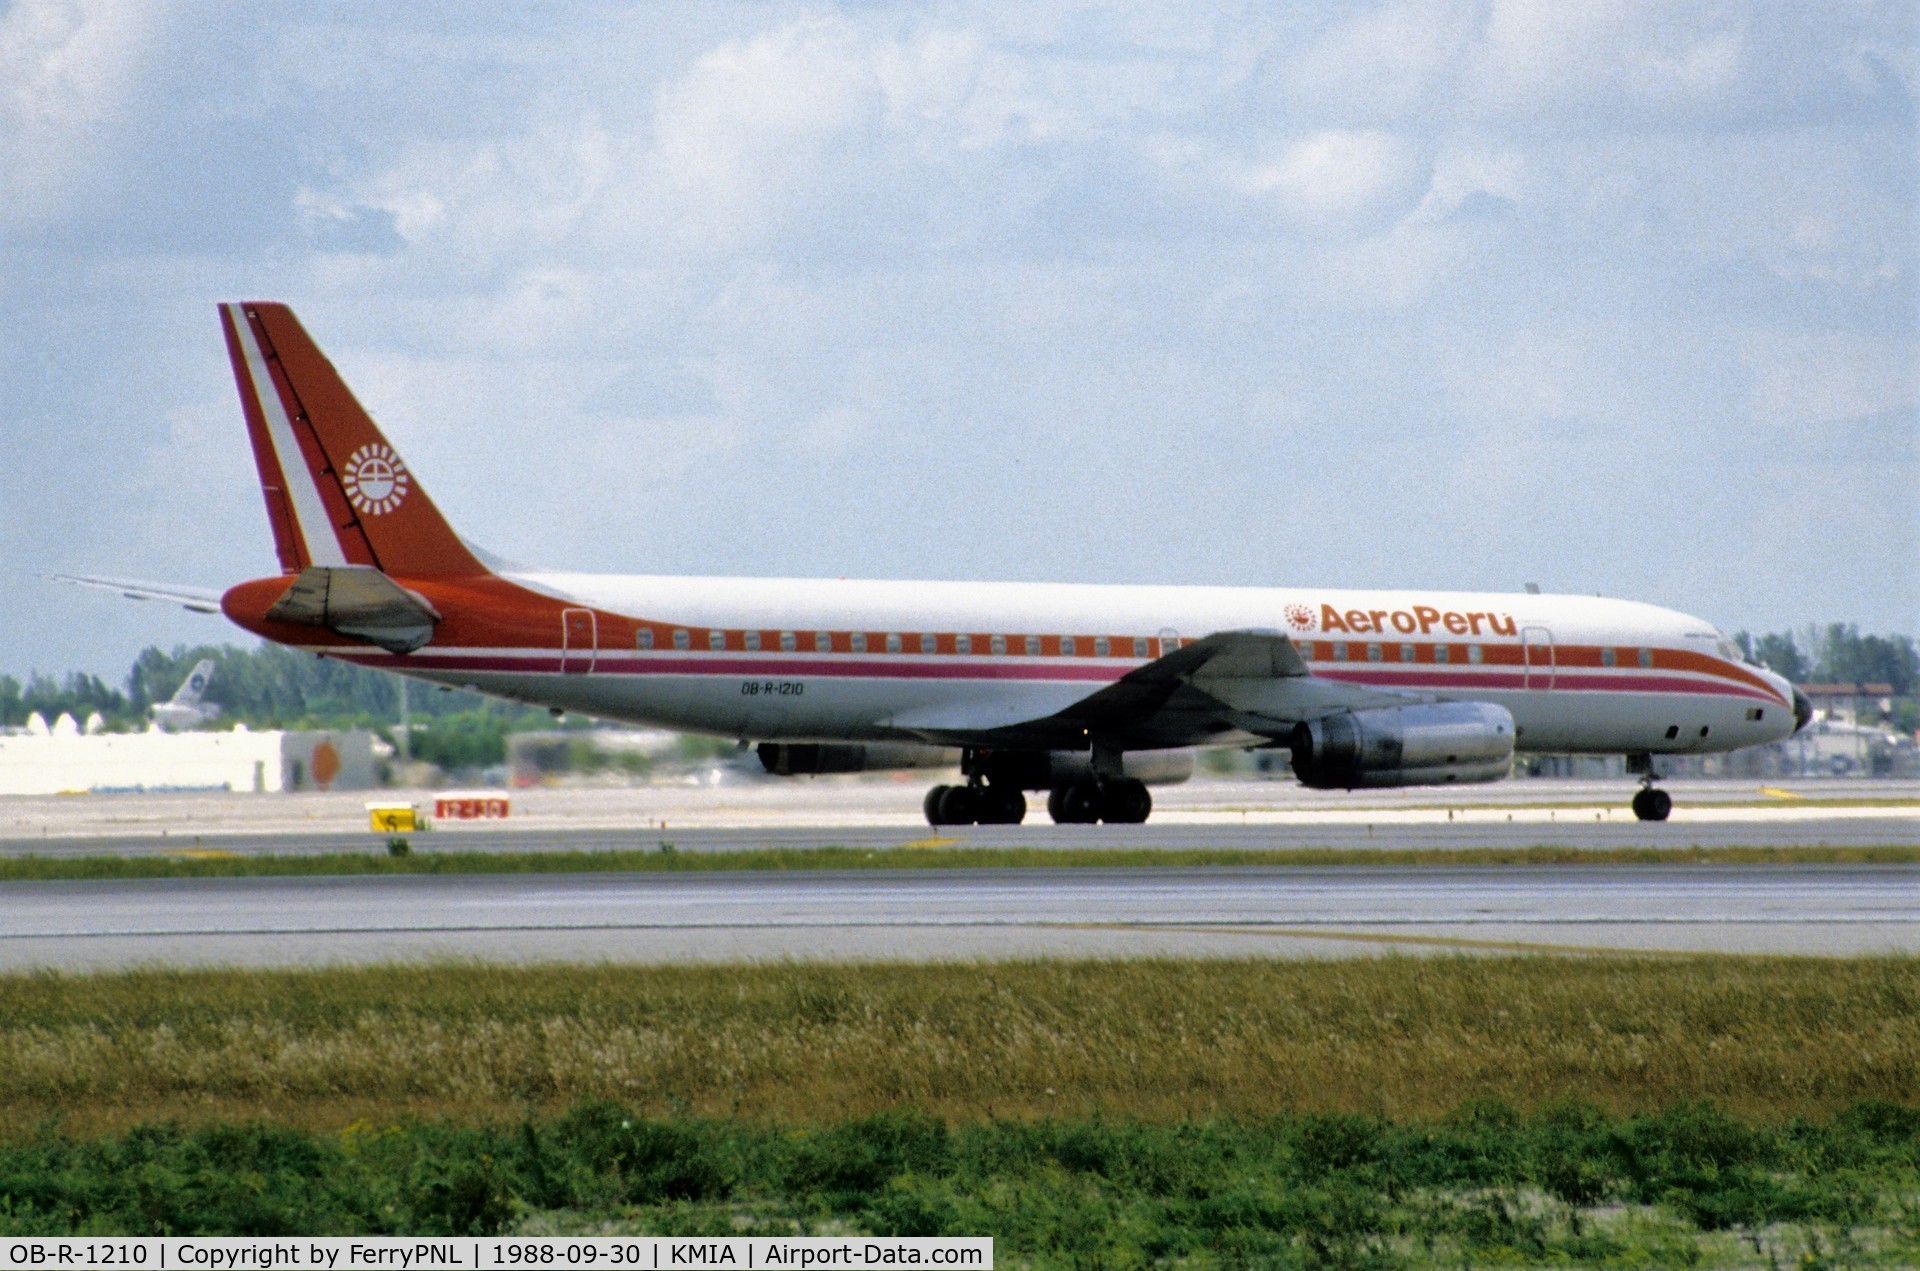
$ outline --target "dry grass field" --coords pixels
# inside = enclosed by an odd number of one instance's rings
[[[153,971],[87,976],[0,976],[0,1132],[17,1136],[53,1119],[71,1133],[99,1133],[162,1117],[202,1124],[258,1115],[317,1130],[404,1117],[483,1119],[547,1114],[586,1099],[610,1099],[654,1115],[714,1115],[790,1125],[853,1117],[909,1104],[950,1120],[1118,1116],[1153,1122],[1313,1111],[1430,1119],[1480,1095],[1532,1111],[1574,1098],[1619,1115],[1707,1098],[1736,1115],[1772,1122],[1827,1115],[1860,1099],[1920,1104],[1920,962],[1912,959],[1697,958],[1397,958],[1328,962],[1052,962],[901,966],[539,967],[450,966],[299,971]]]

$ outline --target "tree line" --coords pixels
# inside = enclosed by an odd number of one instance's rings
[[[1912,697],[1920,683],[1920,655],[1912,638],[1904,635],[1861,635],[1857,624],[1833,623],[1823,626],[1809,625],[1797,633],[1791,630],[1752,636],[1743,630],[1733,638],[1749,659],[1773,670],[1795,683],[1887,683],[1896,697]]]

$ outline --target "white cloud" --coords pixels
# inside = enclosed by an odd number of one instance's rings
[[[1528,200],[1528,166],[1525,154],[1519,147],[1470,141],[1444,148],[1434,160],[1431,182],[1411,219],[1421,222],[1441,221],[1456,215],[1473,215],[1517,208]]]
[[[121,127],[125,124],[145,60],[162,25],[163,12],[158,6],[100,0],[17,0],[0,12],[0,218],[30,224],[56,217],[102,175],[112,160]]]
[[[1474,55],[1470,79],[1479,100],[1497,109],[1527,110],[1555,104],[1598,106],[1607,100],[1669,108],[1724,100],[1742,84],[1745,35],[1731,24],[1741,11],[1671,4],[1661,0],[1495,0]]]
[[[1409,3],[1390,4],[1353,16],[1318,38],[1289,61],[1281,86],[1286,95],[1344,116],[1374,119],[1405,119],[1417,112],[1451,113],[1454,104],[1446,100],[1445,85],[1458,71],[1458,63],[1475,26],[1473,10],[1454,0],[1415,0]]]
[[[1405,205],[1425,174],[1413,147],[1398,137],[1379,131],[1328,130],[1294,142],[1271,161],[1250,165],[1237,175],[1244,191],[1270,199],[1285,217],[1303,225],[1344,226],[1369,221]]]
[[[1801,429],[1920,409],[1920,341],[1910,337],[1877,337],[1851,333],[1768,332],[1751,336],[1744,358],[1752,376],[1750,408],[1754,420],[1772,428]]]

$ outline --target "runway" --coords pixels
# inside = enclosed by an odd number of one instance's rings
[[[701,962],[800,958],[846,960],[1014,958],[1040,956],[1345,956],[1383,951],[1564,950],[1717,951],[1820,954],[1920,952],[1920,866],[1673,867],[1059,869],[782,874],[409,876],[22,883],[0,884],[0,967],[82,969],[164,963],[271,966],[411,960]]]
[[[727,851],[767,847],[891,847],[919,843],[985,847],[1174,849],[1556,847],[1878,846],[1920,844],[1920,785],[1912,782],[1802,782],[1786,788],[1719,780],[1666,782],[1677,801],[1672,821],[1639,823],[1626,807],[1629,782],[1521,780],[1468,789],[1314,792],[1287,782],[1205,779],[1157,790],[1154,818],[1145,826],[1055,826],[1035,799],[1023,826],[929,828],[920,817],[921,775],[909,782],[836,778],[512,790],[512,818],[504,823],[448,824],[413,840],[417,851],[653,850],[665,841],[684,851]],[[206,794],[97,795],[0,800],[0,856],[142,855],[195,851],[302,854],[382,849],[385,837],[369,832],[366,802],[376,799],[432,805],[433,791],[392,791],[292,795]]]

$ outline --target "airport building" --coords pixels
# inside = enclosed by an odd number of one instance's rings
[[[356,730],[315,732],[251,731],[243,725],[224,731],[112,733],[81,731],[67,715],[50,728],[42,721],[23,732],[0,736],[0,795],[224,790],[262,792],[371,789],[376,783],[372,733]]]

